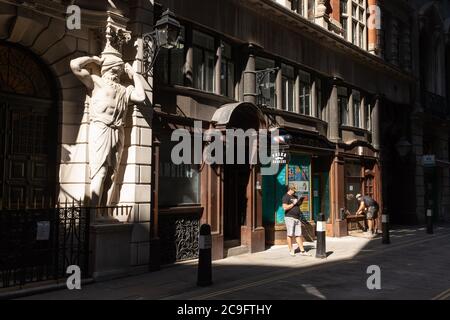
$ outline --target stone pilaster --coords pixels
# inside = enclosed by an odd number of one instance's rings
[[[380,148],[380,97],[376,97],[374,105],[372,109],[372,115],[371,113],[372,123],[372,144],[375,149],[379,150]]]
[[[256,90],[256,84],[255,61],[255,56],[250,47],[248,55],[246,64],[244,72],[244,82],[243,97],[245,102],[250,102],[256,104],[257,93]]]
[[[152,219],[151,204],[152,200],[152,147],[153,143],[152,120],[153,96],[153,77],[146,78],[142,77],[145,82],[146,101],[145,105],[134,106],[129,108],[126,126],[126,142],[121,164],[123,177],[120,189],[119,204],[132,206],[132,211],[128,221],[133,223],[130,246],[131,254],[131,267],[141,266],[146,269],[149,263],[150,241],[150,234]],[[132,45],[134,41],[136,46],[128,46],[127,58],[134,63],[135,70],[143,72],[143,34],[153,31],[153,7],[148,1],[138,0],[131,0],[130,5],[130,20],[127,27],[132,33]]]
[[[333,82],[330,96],[329,101],[329,111],[330,109],[329,118],[329,131],[328,129],[329,140],[335,142],[339,142],[341,138],[339,133],[340,123],[339,111],[338,100],[338,84],[335,82]]]

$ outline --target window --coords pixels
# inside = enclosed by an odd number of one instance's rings
[[[344,166],[345,170],[345,179],[346,209],[353,213],[357,211],[359,204],[355,196],[362,193],[361,186],[362,179],[361,170],[361,165],[359,162],[351,161],[346,161]]]
[[[310,74],[302,71],[299,72],[300,82],[300,91],[299,95],[300,99],[300,103],[299,110],[301,114],[307,115],[311,115],[311,85]]]
[[[215,51],[214,38],[198,31],[194,30],[193,33],[193,49],[194,57],[193,61],[194,67],[194,87],[201,90],[210,92],[214,92],[214,80],[215,58]]]
[[[353,91],[353,111],[354,127],[356,127],[360,128],[361,126],[361,115],[361,100],[360,93],[356,91]]]
[[[283,102],[282,109],[293,112],[295,111],[295,104],[294,91],[295,83],[294,68],[290,66],[283,64],[282,65],[282,74],[283,92],[282,94],[283,98]]]
[[[359,46],[357,34],[357,26],[358,26],[357,22],[353,21],[352,26],[352,43],[358,46]]]
[[[348,4],[347,0],[341,0],[340,3],[340,8],[341,16],[348,13],[347,4]]]
[[[340,112],[341,124],[344,125],[348,125],[349,123],[349,117],[348,92],[347,88],[342,87],[338,87],[338,104]]]
[[[341,23],[343,28],[344,34],[344,38],[361,48],[366,49],[366,30],[367,32],[366,23],[367,18],[366,15],[366,1],[362,0],[353,0],[349,1],[345,0],[341,0],[340,4],[341,6],[340,12],[341,18]],[[351,16],[349,16],[350,12],[351,9]]]
[[[369,103],[366,103],[364,107],[365,107],[365,117],[364,122],[365,120],[365,129],[367,130],[371,130],[371,107]]]
[[[308,0],[308,19],[310,20],[314,20],[315,18],[315,0]]]
[[[184,72],[185,56],[185,52],[182,48],[184,47],[185,31],[184,25],[182,26],[181,33],[181,37],[180,48],[167,49],[163,48],[160,49],[160,52],[157,58],[155,69],[158,80],[165,84],[176,85],[184,85]]]
[[[161,136],[160,153],[159,188],[159,206],[173,206],[189,204],[198,204],[200,201],[200,171],[199,173],[200,166],[193,164],[183,164],[175,165],[172,160],[171,157],[172,148],[179,142],[175,141],[171,141],[171,133],[167,132]]]
[[[222,43],[221,48],[222,52],[221,71],[221,94],[234,99],[234,90],[235,72],[235,68],[234,63],[232,59],[232,49],[230,45],[226,43]]]
[[[272,108],[276,108],[275,82],[276,80],[276,71],[266,72],[260,76],[257,74],[257,84],[258,104],[264,106]],[[274,61],[265,58],[257,57],[255,63],[256,71],[271,69],[275,67]]]
[[[322,104],[323,100],[322,95],[322,82],[320,79],[316,78],[315,82],[316,90],[317,112],[318,114],[315,116],[320,117],[320,112],[321,114],[323,106]]]
[[[348,34],[348,19],[343,17],[341,20],[341,22],[343,30],[343,34],[344,38],[347,38]]]
[[[305,0],[293,0],[291,6],[291,10],[292,10],[298,13],[299,15],[304,16],[304,8]]]

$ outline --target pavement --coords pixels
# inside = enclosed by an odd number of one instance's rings
[[[398,227],[390,231],[391,244],[382,244],[380,236],[372,238],[362,236],[326,239],[327,259],[315,259],[315,243],[305,243],[305,248],[311,253],[312,257],[299,256],[291,257],[286,246],[275,246],[263,252],[230,257],[213,262],[213,285],[206,287],[197,287],[197,261],[190,261],[166,267],[159,271],[102,282],[83,284],[81,290],[72,290],[64,289],[25,297],[20,299],[55,300],[142,300],[146,299],[179,300],[256,300],[260,299],[275,300],[313,299],[317,300],[364,299],[429,299],[450,300],[450,274],[447,269],[450,264],[450,225],[436,226],[434,234],[427,234],[425,228]],[[379,267],[379,283],[372,276],[372,271],[368,273],[369,266]],[[369,289],[367,283],[379,284],[381,288]]]

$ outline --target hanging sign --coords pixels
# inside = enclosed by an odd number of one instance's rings
[[[283,151],[272,152],[272,163],[275,164],[286,164],[288,159],[288,155],[287,152]]]

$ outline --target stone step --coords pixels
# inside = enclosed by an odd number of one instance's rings
[[[224,248],[224,251],[225,257],[235,256],[249,253],[249,247],[247,246],[242,245],[238,246],[229,248]]]

